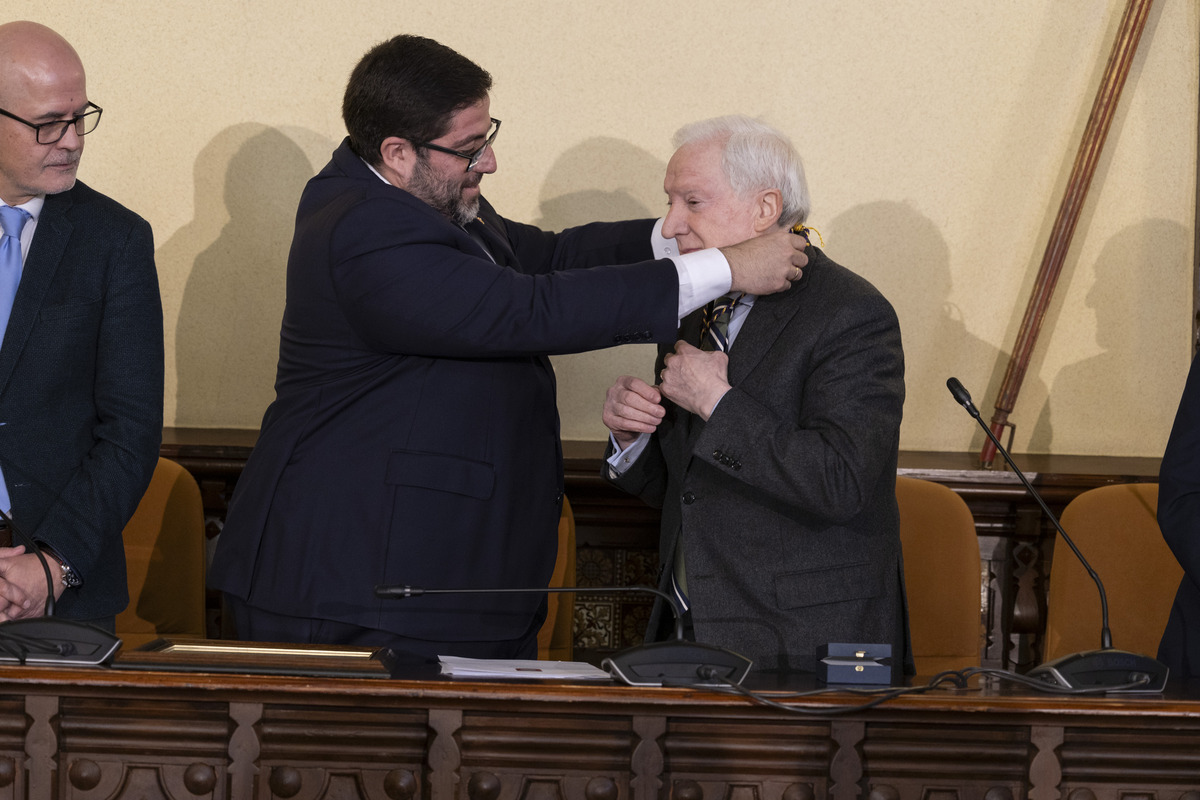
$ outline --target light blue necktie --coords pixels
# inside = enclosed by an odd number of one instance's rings
[[[31,216],[26,210],[5,205],[0,207],[0,224],[3,230],[3,235],[0,239],[0,348],[3,342],[22,271],[21,231]],[[0,470],[0,508],[8,512],[11,508],[11,502],[1,468]]]

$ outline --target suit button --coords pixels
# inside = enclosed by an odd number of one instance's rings
[[[563,492],[557,492],[554,500],[555,504],[561,504],[563,499]]]
[[[712,456],[714,459],[719,460],[722,458],[722,452],[719,450],[714,450]]]
[[[696,498],[694,492],[688,491],[683,494],[682,498],[684,503],[685,504],[689,505],[694,503]]]

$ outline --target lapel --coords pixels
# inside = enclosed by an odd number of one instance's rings
[[[664,398],[664,406],[667,414],[664,419],[665,427],[660,426],[660,430],[667,429],[674,431],[671,437],[674,441],[680,442],[681,451],[688,454],[692,451],[695,441],[703,430],[704,423],[698,416],[682,411],[672,402]],[[704,306],[682,318],[676,338],[694,346],[699,346],[703,318]],[[663,356],[673,351],[675,342],[661,344],[655,366],[656,377],[663,368]]]
[[[504,266],[514,266],[516,262],[516,257],[507,238],[502,219],[490,207],[481,203],[479,216],[468,226],[483,239],[497,264]]]
[[[65,216],[72,203],[72,191],[47,196],[37,226],[32,244],[24,265],[8,326],[0,351],[0,395],[7,385],[19,356],[26,343],[41,309],[44,299],[65,251],[74,226]]]
[[[811,247],[807,250],[810,260],[802,278],[785,291],[757,297],[729,352],[728,382],[734,386],[739,385],[758,364],[774,344],[783,330],[799,310],[801,300],[810,282],[810,272],[818,268],[823,255],[817,248]]]
[[[701,343],[701,332],[703,325],[704,306],[688,315],[681,321],[677,338],[691,345],[699,347]],[[675,347],[673,341],[667,349],[668,353]]]

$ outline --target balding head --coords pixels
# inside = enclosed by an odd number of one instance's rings
[[[38,143],[36,131],[30,126],[61,120],[68,120],[86,112],[88,105],[84,68],[76,51],[63,37],[44,25],[27,21],[18,21],[0,25],[0,107],[7,115],[0,118],[0,198],[14,206],[39,195],[60,193],[72,187],[84,141],[72,125],[59,142],[45,145]]]
[[[54,80],[77,77],[82,86],[84,82],[84,68],[76,51],[62,36],[44,25],[27,21],[17,21],[0,25],[0,107],[8,109],[9,105],[20,101],[22,93]]]

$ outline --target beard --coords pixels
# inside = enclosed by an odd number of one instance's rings
[[[482,178],[481,173],[467,173],[463,179],[443,178],[430,165],[425,157],[419,157],[416,161],[407,190],[459,226],[464,226],[477,217],[480,203],[478,198],[468,201],[463,198],[463,190],[470,187],[478,186]]]

